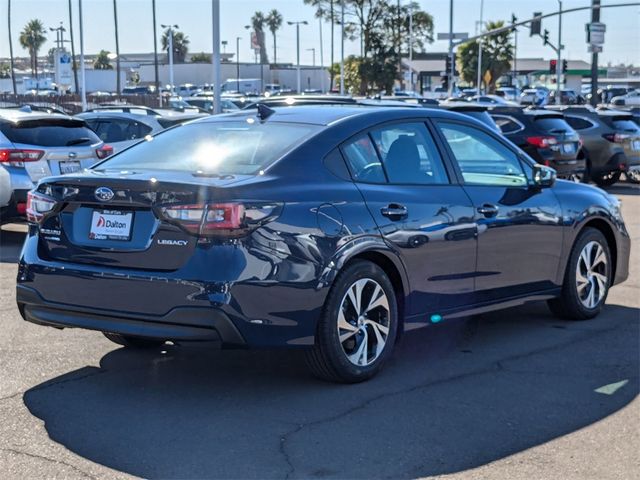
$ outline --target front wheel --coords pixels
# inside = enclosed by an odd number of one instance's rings
[[[396,298],[393,286],[384,271],[373,262],[359,260],[350,264],[339,273],[329,293],[318,325],[315,346],[307,352],[307,364],[314,375],[325,380],[344,383],[354,383],[366,380],[374,376],[382,367],[391,354],[397,334],[398,318]]]
[[[621,175],[621,171],[614,171],[603,174],[601,174],[595,177],[594,180],[599,187],[608,187],[613,185],[619,181]]]
[[[640,169],[636,170],[628,171],[625,173],[627,181],[634,184],[639,184],[640,182]]]
[[[584,320],[593,318],[599,314],[605,302],[611,282],[611,256],[605,236],[598,230],[593,228],[587,228],[579,236],[575,243],[570,255],[560,297],[549,301],[548,304],[552,312],[559,317],[574,320]]]

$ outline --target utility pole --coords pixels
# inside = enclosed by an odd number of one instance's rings
[[[344,85],[345,81],[344,80],[344,33],[345,35],[344,26],[344,0],[341,0],[341,51],[340,74],[340,95],[344,95],[345,90]]]
[[[477,77],[477,94],[481,95],[482,68],[482,54],[483,40],[482,38],[478,40],[478,54]],[[483,27],[483,10],[484,0],[481,0],[480,7],[480,24],[479,33],[482,33]]]
[[[598,85],[598,52],[595,47],[592,52],[591,71],[591,77],[590,81],[591,85],[591,105],[595,107],[598,103],[597,93]],[[591,19],[591,23],[596,23],[600,22],[600,0],[592,0]]]
[[[453,54],[453,0],[450,0],[450,4],[449,31],[449,41],[448,54],[450,61],[450,71],[446,73],[449,77],[448,88],[448,95],[452,97],[454,76],[455,70]]]
[[[237,87],[235,92],[240,93],[239,82],[240,84],[240,73],[239,52],[239,46],[241,38],[241,37],[237,36],[236,39],[236,80]]]
[[[85,72],[84,49],[83,19],[82,0],[78,0],[79,6],[79,16],[80,38],[80,58],[81,80],[81,92],[82,110],[86,111],[87,107],[86,88],[86,76]]]
[[[212,56],[213,78],[213,92],[214,108],[213,112],[216,114],[221,113],[221,73],[220,50],[220,0],[212,0]]]
[[[514,34],[514,50],[512,66],[512,83],[514,88],[517,89],[517,49],[518,29],[514,26],[513,30]],[[512,14],[512,23],[515,25],[517,21],[515,14]]]
[[[168,41],[169,53],[168,57],[169,61],[170,88],[171,97],[174,95],[174,79],[173,50],[173,29],[177,29],[180,27],[177,25],[166,25],[162,24],[161,27],[168,29]]]
[[[72,67],[74,78],[74,88],[76,95],[78,92],[78,78],[76,60],[74,42],[73,25],[72,4],[72,0],[69,0],[68,3],[69,23],[70,37],[71,48],[72,60]]]
[[[8,12],[7,10],[8,15],[7,19],[8,25],[9,43],[10,57],[11,73],[12,83],[14,95],[17,95],[17,88],[15,76],[15,66],[13,52],[13,48],[11,28],[11,0],[8,0]]]
[[[287,21],[287,25],[296,25],[296,57],[297,89],[297,93],[300,94],[301,84],[300,57],[300,41],[299,32],[300,34],[299,28],[301,24],[308,25],[308,21]]]
[[[114,19],[115,31],[116,60],[116,92],[119,97],[121,93],[121,81],[120,77],[121,69],[120,61],[119,42],[118,26],[117,5],[117,0],[113,0]]]
[[[409,13],[409,61],[410,83],[410,91],[412,92],[414,91],[413,72],[413,11],[412,4],[410,4]]]
[[[316,49],[312,47],[313,48],[309,48],[305,50],[307,51],[311,51],[312,53],[312,66],[315,67],[316,65],[316,60],[315,62],[316,57],[315,55]]]
[[[322,22],[322,18],[319,18],[319,32],[320,44],[319,48],[321,73],[321,87],[322,93],[325,93],[325,79],[323,69],[324,64],[323,51],[323,41]]]
[[[158,97],[159,107],[162,108],[162,94],[160,86],[159,77],[158,57],[157,48],[157,33],[156,10],[156,1],[152,0],[152,9],[153,31],[154,57],[155,86]]]
[[[562,64],[562,10],[562,0],[558,0],[559,8],[559,12],[558,19],[559,23],[558,32],[558,46],[557,53],[556,76],[556,105],[561,105],[561,90]]]

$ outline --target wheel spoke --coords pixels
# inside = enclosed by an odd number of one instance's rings
[[[595,258],[591,266],[592,270],[593,269],[598,265],[601,263],[606,266],[607,262],[606,256],[604,250],[599,244],[597,247]]]
[[[389,307],[387,298],[384,292],[380,286],[376,284],[376,287],[372,296],[371,300],[364,313],[366,313],[374,309],[379,307],[383,307],[388,313]]]
[[[585,247],[581,253],[581,258],[584,265],[587,270],[592,266],[591,260],[592,244],[590,243],[585,246]]]
[[[367,355],[368,341],[368,337],[365,329],[363,332],[363,337],[359,346],[357,350],[353,354],[348,356],[349,360],[353,363],[357,365],[366,365]]]
[[[590,287],[586,302],[588,308],[592,308],[595,304],[595,286],[593,282],[590,282]]]
[[[338,319],[338,328],[340,329],[347,330],[353,332],[357,331],[357,327],[348,322],[345,317],[342,308],[339,310]]]
[[[371,322],[372,327],[376,337],[376,347],[375,358],[378,358],[379,356],[382,352],[385,346],[386,340],[382,335],[378,327],[379,324],[375,324],[375,322]]]
[[[606,291],[607,279],[604,275],[598,274],[594,274],[594,279],[595,277],[598,287],[598,294],[597,301],[599,301],[603,298]]]
[[[389,328],[386,326],[374,321],[369,320],[365,323],[372,325],[375,329],[377,329],[383,334],[386,336],[389,332]]]

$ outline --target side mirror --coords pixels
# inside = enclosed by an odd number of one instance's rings
[[[553,168],[537,164],[533,168],[533,185],[542,188],[547,188],[552,187],[555,183],[557,177],[556,172]]]

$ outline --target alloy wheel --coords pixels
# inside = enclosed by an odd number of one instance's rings
[[[576,268],[576,285],[579,299],[586,308],[593,309],[602,301],[606,293],[608,287],[607,266],[607,257],[603,248],[597,241],[589,241],[584,247],[579,257]]]
[[[339,309],[337,321],[339,341],[346,356],[351,363],[357,366],[369,366],[378,359],[384,350],[389,333],[390,311],[388,298],[382,287],[375,280],[368,278],[356,280],[348,289],[343,298]]]

